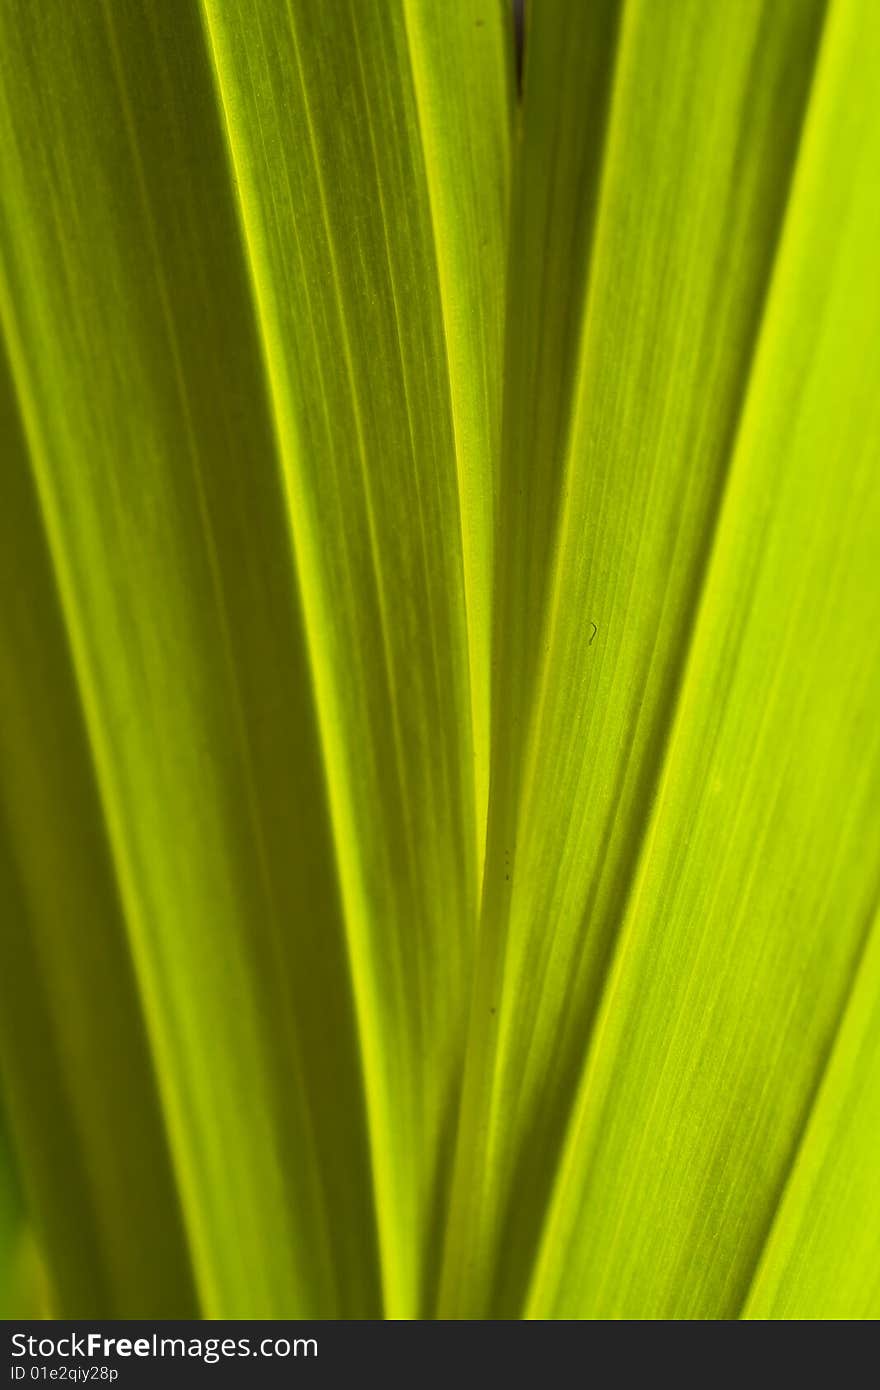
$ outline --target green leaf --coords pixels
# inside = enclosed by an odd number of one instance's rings
[[[869,95],[880,61],[880,28],[872,5],[835,6],[827,22],[780,245],[663,770],[560,1164],[526,1308],[530,1316],[729,1318],[740,1310],[803,1132],[877,903],[880,764],[875,714],[880,693],[880,595],[876,581],[880,507],[877,480],[880,283],[874,273],[880,234],[880,189],[870,173],[880,153],[880,121]],[[862,1118],[864,1143],[870,1131],[870,1109]]]
[[[41,1254],[37,1246],[19,1173],[12,1138],[4,1121],[0,1126],[0,1318],[6,1321],[17,1319],[40,1319],[51,1315],[51,1295]]]
[[[0,310],[49,560],[25,538],[36,525],[30,500],[3,511],[4,556],[21,545],[26,594],[40,614],[55,585],[65,630],[20,627],[7,641],[5,669],[30,736],[9,728],[25,792],[10,784],[7,817],[17,862],[26,861],[27,906],[18,919],[27,950],[42,936],[45,959],[5,974],[6,1009],[39,988],[32,975],[54,969],[73,998],[46,1002],[59,1026],[87,1030],[79,1058],[61,1041],[70,1119],[90,1136],[70,1145],[72,1164],[103,1143],[122,1200],[125,1166],[107,1110],[96,1134],[94,1105],[118,1106],[136,1094],[132,1123],[156,1130],[147,1082],[127,1054],[143,1011],[201,1307],[208,1316],[376,1309],[371,1196],[343,931],[293,565],[263,369],[205,38],[195,9],[173,3],[148,5],[5,5],[0,20],[4,141],[0,155],[3,249]],[[170,1245],[156,1257],[162,1302],[146,1266],[136,1290],[108,1271],[97,1239],[87,1243],[104,1284],[65,1279],[63,1308],[89,1314],[187,1306],[188,1260],[173,1252],[174,1201],[151,1192],[152,1177],[141,1176],[128,1205]],[[22,1122],[34,1122],[45,1055],[14,1045]],[[115,1245],[128,1239],[103,1183],[100,1201]],[[53,1165],[40,1184],[44,1202],[58,1208],[66,1199]],[[26,1143],[22,1165],[35,1176],[48,1153],[35,1134]],[[93,1048],[118,1053],[119,1076],[95,1068]],[[33,739],[51,728],[66,767]],[[131,951],[139,1005],[130,1000],[126,952]],[[51,1258],[61,1261],[73,1238],[58,1236]],[[37,790],[50,807],[23,814]],[[40,659],[52,662],[50,683],[41,686]]]
[[[58,778],[91,839],[106,838],[152,1054],[201,1305],[208,1316],[377,1310],[371,1186],[373,1181],[387,1310],[400,1316],[419,1307],[424,1253],[442,1201],[442,1150],[459,1074],[482,841],[488,744],[488,622],[495,443],[500,425],[500,334],[511,84],[501,5],[446,14],[422,7],[265,6],[95,3],[81,7],[11,5],[2,13],[4,122],[17,136],[4,146],[2,321],[66,636],[50,644],[57,661],[68,644],[73,673],[47,703],[46,720],[81,717],[87,770]],[[12,811],[13,838],[34,863],[65,839],[48,820],[23,825]],[[465,89],[434,59],[467,33],[474,85]],[[83,903],[73,917],[82,931],[120,930],[104,905]],[[13,635],[8,665],[27,702],[34,688]],[[469,182],[462,210],[449,200],[450,170]],[[64,926],[56,905],[33,908],[56,937]],[[43,760],[22,744],[23,779],[39,777]],[[109,1292],[80,1288],[81,1306],[106,1309]],[[26,1079],[37,1063],[18,1056]]]
[[[0,1301],[8,1312],[75,1317],[869,1318],[880,1313],[878,1275],[880,703],[880,277],[880,21],[873,0],[543,0],[529,9],[521,99],[507,0],[6,0],[0,7],[0,897]]]
[[[546,152],[548,128],[566,196],[545,180],[546,208],[534,208],[528,183],[519,207],[522,265],[511,269],[512,292],[540,280],[544,245],[537,229],[555,210],[565,223],[555,234],[573,263],[590,247],[578,317],[549,294],[550,318],[522,349],[512,386],[501,507],[509,540],[500,562],[498,668],[508,714],[496,744],[479,974],[465,1082],[456,1187],[447,1247],[445,1309],[467,1316],[520,1308],[578,1076],[651,805],[749,372],[797,144],[818,33],[820,7],[794,4],[724,6],[631,4],[619,19],[611,8],[537,6],[528,39],[523,171]],[[596,44],[606,57],[616,37],[610,92],[593,98],[611,109],[592,126],[602,150],[569,149],[578,76]],[[568,409],[543,374],[544,331],[562,365],[572,335],[577,334],[577,360]],[[525,555],[548,570],[542,582],[527,583]],[[537,412],[529,434],[521,427],[521,400]],[[551,491],[541,505],[521,505],[542,487]],[[558,512],[551,545],[544,529]]]
[[[392,1318],[415,1314],[431,1280],[461,1060],[476,916],[486,737],[487,603],[493,442],[501,423],[497,353],[505,203],[503,147],[508,123],[500,5],[445,7],[311,3],[244,10],[226,0],[206,0],[205,8],[259,317],[309,640],[362,1047],[386,1312]],[[464,30],[466,73],[458,82],[429,56],[451,51]],[[486,135],[468,149],[468,100]],[[454,174],[460,212],[442,190]],[[470,290],[475,299],[464,319],[462,296]],[[485,8],[485,23],[464,23]]]
[[[877,1177],[877,1135],[880,1130],[880,934],[876,917],[833,1051],[742,1314],[748,1319],[876,1319],[880,1310],[880,1276],[876,1259],[880,1218]]]
[[[5,1319],[14,1315],[19,1295],[19,1252],[26,1220],[24,1207],[12,1150],[6,1131],[0,1127],[0,1317]]]
[[[0,641],[6,658],[0,666],[0,758],[3,768],[3,803],[0,807],[0,885],[6,910],[0,944],[3,1007],[0,1011],[0,1067],[30,1212],[51,1252],[55,1299],[73,1317],[100,1308],[157,1316],[195,1308],[190,1269],[128,948],[66,638],[7,364],[0,357],[0,432],[6,444],[3,509],[0,518]]]

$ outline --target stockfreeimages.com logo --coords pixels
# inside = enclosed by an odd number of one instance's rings
[[[57,1338],[36,1336],[17,1333],[12,1335],[12,1357],[43,1361],[100,1360],[111,1362],[118,1358],[160,1359],[164,1358],[197,1359],[212,1365],[224,1359],[259,1357],[269,1358],[315,1357],[319,1354],[316,1338],[265,1337],[258,1341],[247,1338],[164,1337],[154,1333],[149,1336],[136,1338],[108,1337],[98,1332],[65,1334]],[[28,1374],[27,1366],[19,1364],[12,1367],[12,1379],[24,1379]]]

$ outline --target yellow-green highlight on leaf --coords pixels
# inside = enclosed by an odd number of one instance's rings
[[[568,397],[554,387],[546,423],[539,418],[528,436],[541,451],[530,456],[512,430],[502,462],[502,515],[522,536],[501,553],[497,685],[507,693],[508,721],[495,746],[479,969],[469,1047],[441,1313],[449,1317],[519,1314],[609,954],[617,934],[655,785],[750,369],[810,85],[823,7],[817,4],[661,5],[634,0],[621,11],[581,6],[565,14],[573,34],[561,52],[553,37],[560,6],[535,6],[529,31],[524,114],[553,130],[552,150],[572,139],[573,121],[552,120],[597,43],[612,67],[607,114],[594,122],[600,151],[560,153],[583,166],[578,202],[561,203],[574,247],[589,243],[589,266],[573,277],[583,293],[575,324],[548,295],[561,372],[574,333],[577,357]],[[511,295],[543,273],[542,242],[527,232],[541,218],[526,199],[517,207],[525,226],[510,242],[525,258],[510,267]],[[524,379],[512,379],[510,408],[542,386],[539,354],[519,349]],[[542,585],[523,585],[524,555],[547,555]],[[529,490],[558,489],[541,507],[520,505],[529,469]],[[549,179],[544,196],[559,203]]]
[[[880,1131],[880,931],[875,918],[836,1043],[742,1314],[746,1319],[827,1320],[876,1320],[880,1315],[880,1186],[878,1182],[878,1150]]]
[[[0,512],[0,645],[0,760],[3,770],[0,817],[0,900],[4,904],[0,944],[0,1067],[10,1139],[17,1151],[23,1210],[50,1258],[54,1303],[71,1316],[86,1316],[100,1309],[122,1315],[163,1316],[197,1312],[190,1265],[111,860],[58,600],[9,372],[0,353],[0,433],[4,441],[4,504]]]
[[[510,18],[503,0],[457,0],[454,4],[438,5],[435,0],[404,0],[404,13],[430,204],[446,345],[458,479],[473,728],[478,875],[482,876],[488,797],[490,744],[491,630],[496,521],[497,465],[501,447],[505,266],[509,217],[513,82]]]
[[[880,443],[880,279],[874,274],[880,237],[880,185],[870,176],[880,157],[880,112],[869,98],[880,62],[880,17],[873,5],[847,0],[832,8],[825,28],[785,222],[668,750],[545,1224],[526,1311],[532,1317],[725,1318],[739,1315],[801,1141],[876,906],[880,833],[880,642],[878,447]]]
[[[349,979],[311,692],[277,456],[256,326],[208,52],[197,9],[174,1],[68,4],[13,4],[0,10],[0,178],[0,316],[24,432],[30,468],[54,574],[94,778],[94,797],[81,800],[79,783],[62,779],[57,807],[109,845],[122,919],[148,1035],[201,1309],[207,1316],[375,1314],[379,1309],[369,1164]],[[31,913],[86,956],[112,927],[106,911],[46,906],[46,854],[72,854],[63,830],[46,821],[44,859],[15,798],[6,817],[32,861],[21,890]],[[79,1315],[108,1314],[117,1296],[132,1313],[136,1297],[122,1288],[76,1294]],[[18,751],[29,779],[45,773],[42,749],[27,741]],[[75,1001],[55,1015],[69,1027],[87,998],[66,975]],[[158,1203],[150,1216],[170,1236],[174,1214]],[[30,951],[38,937],[21,910],[19,930]],[[57,637],[36,628],[53,661],[61,656]],[[169,1280],[187,1277],[185,1262],[168,1254]],[[59,718],[67,717],[70,681],[58,688]],[[13,997],[25,975],[6,976]]]
[[[309,642],[363,1055],[386,1315],[417,1316],[434,1281],[463,1049],[477,913],[485,752],[474,745],[486,736],[486,651],[486,533],[491,521],[491,443],[497,432],[499,369],[487,359],[482,384],[467,379],[498,340],[502,276],[504,175],[488,161],[503,155],[510,87],[501,70],[502,7],[487,4],[483,29],[461,55],[485,131],[480,143],[469,142],[466,111],[441,107],[450,74],[426,71],[427,55],[456,40],[469,8],[299,2],[255,7],[231,0],[203,0],[260,325]],[[444,169],[466,169],[460,225],[448,236],[453,210],[439,186]],[[481,296],[481,322],[471,334],[461,319],[459,276]]]
[[[0,1312],[29,1317],[868,1318],[878,1315],[880,633],[880,13],[874,0],[538,0],[527,8],[524,87],[517,91],[510,5],[495,0],[3,0],[0,35]]]

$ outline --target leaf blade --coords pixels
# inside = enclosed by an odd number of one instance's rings
[[[532,1316],[587,1307],[591,1316],[625,1316],[636,1305],[643,1316],[734,1317],[749,1282],[815,1094],[876,899],[878,746],[868,729],[880,674],[876,645],[877,417],[871,386],[876,372],[876,287],[866,290],[878,223],[877,191],[859,173],[874,163],[880,130],[863,97],[876,61],[877,27],[869,6],[835,6],[825,38],[784,236],[664,775],[580,1093],[529,1305]],[[628,1126],[627,1180],[617,1181]],[[640,1242],[635,1226],[648,1220],[651,1233]]]
[[[159,1082],[203,1307],[209,1314],[334,1309],[341,1294],[354,1311],[375,1311],[377,1300],[368,1159],[335,870],[289,546],[280,508],[277,462],[204,38],[195,6],[104,6],[96,2],[77,11],[54,5],[50,15],[17,5],[4,9],[3,99],[12,139],[3,146],[3,322],[111,849]],[[304,1074],[298,1056],[306,1045],[321,1062]],[[329,1232],[329,1205],[349,1215]],[[335,1000],[331,1032],[321,998]]]
[[[519,1311],[553,1170],[650,805],[726,472],[798,138],[821,15],[821,6],[718,7],[708,19],[701,5],[664,6],[628,4],[618,28],[614,12],[570,11],[584,35],[561,55],[573,63],[590,43],[615,44],[602,151],[587,161],[586,210],[571,204],[568,216],[592,221],[574,381],[562,435],[561,496],[552,544],[534,542],[551,569],[538,601],[539,644],[508,623],[512,714],[513,748],[498,746],[498,801],[490,827],[482,948],[447,1270],[447,1309]],[[550,119],[566,86],[549,62],[532,92],[539,132]],[[529,550],[533,510],[518,512],[519,473],[529,462],[512,452],[510,515],[524,535],[511,557]],[[535,12],[532,26],[547,24],[549,53],[558,12],[550,5]],[[501,576],[501,596],[522,594],[516,573]]]

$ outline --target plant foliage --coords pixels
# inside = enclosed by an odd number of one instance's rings
[[[533,0],[519,91],[510,7],[498,0],[3,0],[0,4],[0,878],[1,1294],[5,1307],[70,1317],[867,1318],[880,1315],[880,723],[880,12],[870,0]]]

